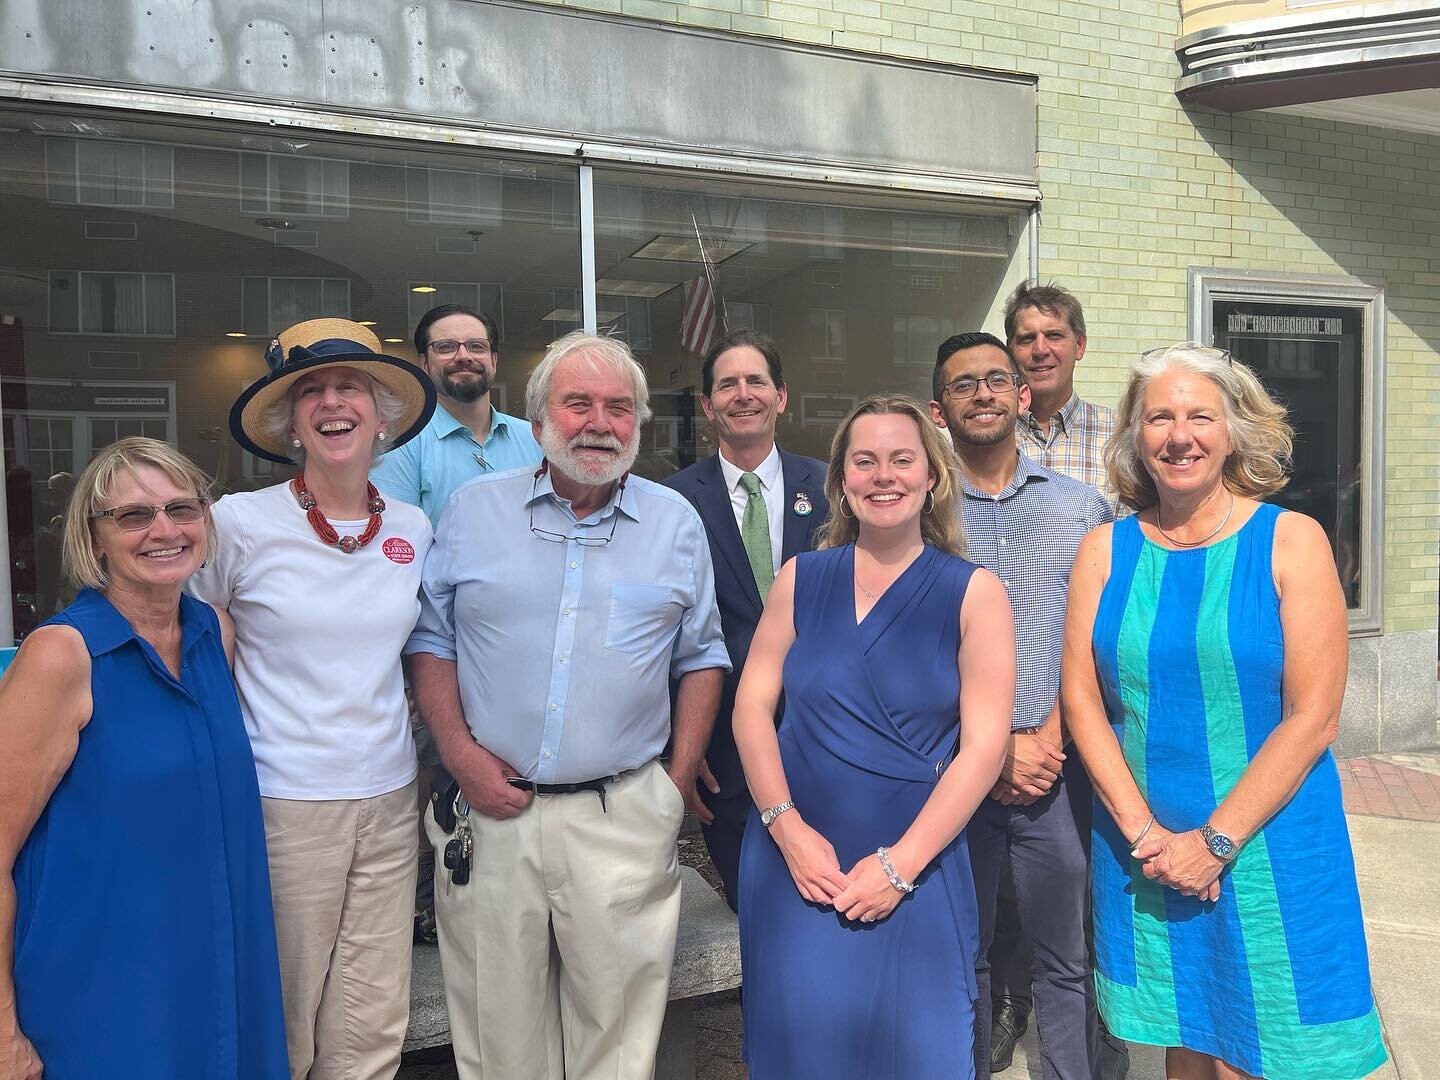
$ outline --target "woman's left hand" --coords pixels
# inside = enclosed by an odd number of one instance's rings
[[[1143,860],[1143,872],[1147,878],[1177,890],[1182,894],[1210,902],[1218,900],[1220,892],[1220,876],[1226,864],[1212,854],[1197,829],[1182,833],[1161,836],[1155,845],[1148,836],[1136,852],[1136,857]]]
[[[833,899],[833,908],[851,921],[870,923],[886,918],[904,897],[903,893],[892,885],[881,866],[877,855],[873,854],[860,860],[847,875],[850,885]]]

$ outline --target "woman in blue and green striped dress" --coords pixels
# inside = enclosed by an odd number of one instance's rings
[[[1094,816],[1093,869],[1097,997],[1109,1030],[1128,1041],[1167,1046],[1167,1076],[1173,1080],[1228,1080],[1235,1077],[1341,1080],[1366,1076],[1387,1059],[1371,991],[1360,904],[1334,760],[1328,748],[1336,733],[1347,667],[1347,616],[1328,539],[1315,520],[1259,501],[1284,486],[1292,438],[1283,413],[1249,369],[1219,350],[1179,346],[1146,354],[1133,370],[1106,455],[1112,485],[1137,514],[1091,532],[1080,548],[1072,578],[1065,658],[1064,713],[1104,809]]]

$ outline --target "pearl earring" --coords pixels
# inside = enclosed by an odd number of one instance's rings
[[[301,447],[302,444],[300,439],[298,437],[294,437],[291,441],[292,447],[297,448]]]
[[[377,433],[377,440],[382,443],[386,440],[386,434],[383,430]]]

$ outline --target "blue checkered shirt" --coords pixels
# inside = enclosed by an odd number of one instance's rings
[[[1017,651],[1017,684],[1012,730],[1032,729],[1043,724],[1054,706],[1059,693],[1064,624],[1070,574],[1081,539],[1091,528],[1114,519],[1110,505],[1097,489],[1053,470],[1036,465],[1021,453],[1013,481],[995,496],[981,491],[961,475],[965,495],[963,514],[969,560],[995,573],[1006,589],[1014,615]]]

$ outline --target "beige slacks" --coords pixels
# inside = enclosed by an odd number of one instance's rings
[[[517,817],[502,822],[471,811],[474,851],[470,884],[453,886],[441,860],[446,837],[427,812],[424,823],[436,851],[436,902],[440,951],[456,1062],[461,1080],[650,1080],[666,1006],[679,917],[680,885],[676,840],[684,809],[680,793],[657,762],[626,773],[608,789],[604,811],[596,793],[538,797]]]
[[[268,848],[288,1048],[293,1080],[385,1080],[395,1077],[408,1024],[416,857],[416,783],[373,798],[325,802],[262,798]]]

